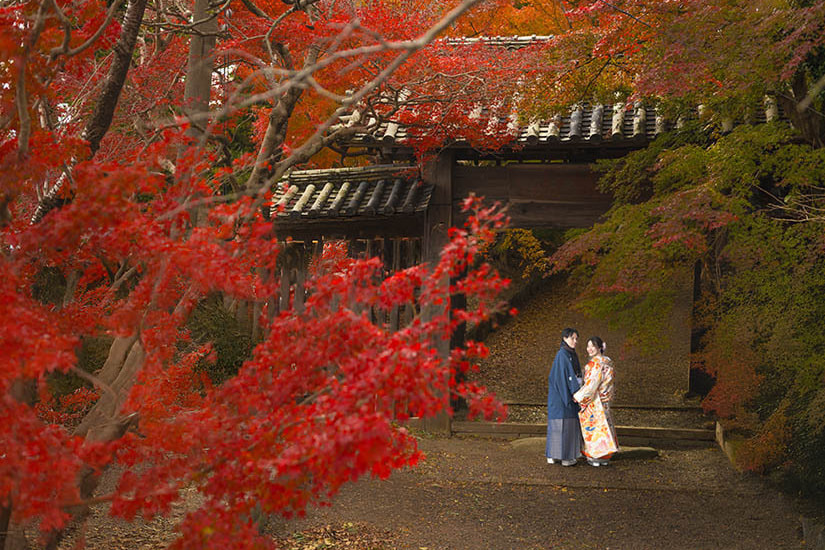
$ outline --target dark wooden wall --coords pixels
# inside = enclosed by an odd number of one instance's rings
[[[484,197],[486,202],[498,201],[509,206],[508,211],[511,221],[511,227],[590,227],[610,208],[612,197],[599,192],[596,187],[597,177],[589,164],[546,163],[542,164],[510,164],[502,166],[475,166],[455,164],[452,172],[453,222],[461,220],[461,202],[471,192]]]
[[[305,283],[307,279],[310,262],[323,252],[324,240],[283,242],[278,261],[278,271],[274,275],[280,282],[280,293],[269,300],[270,316],[292,308],[303,312],[306,296]],[[387,277],[394,273],[419,264],[423,257],[422,238],[393,238],[377,237],[370,239],[351,239],[347,241],[348,255],[353,258],[363,258],[378,257],[385,263],[384,276]],[[409,323],[417,312],[417,305],[408,306],[393,307],[391,311],[384,311],[377,308],[370,312],[370,318],[376,324],[394,332]]]

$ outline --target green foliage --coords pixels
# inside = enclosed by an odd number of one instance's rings
[[[252,338],[250,332],[243,324],[239,322],[234,314],[224,306],[219,296],[212,296],[199,304],[192,314],[189,324],[189,329],[194,340],[198,343],[211,342],[215,353],[214,360],[203,359],[199,362],[198,367],[207,373],[213,383],[219,384],[236,374],[243,362],[251,356],[252,344]]]
[[[660,338],[661,327],[670,322],[669,317],[676,295],[673,281],[679,281],[683,288],[689,284],[685,279],[692,265],[707,252],[711,243],[706,233],[708,228],[725,225],[736,219],[724,209],[732,206],[722,198],[704,187],[651,199],[645,203],[618,205],[611,209],[606,220],[564,244],[552,257],[554,271],[568,271],[571,279],[580,289],[579,306],[591,314],[608,319],[611,324],[624,327],[631,335],[628,343],[637,346],[645,353],[653,354],[662,352],[668,343]]]
[[[555,250],[571,237],[570,230],[566,230],[558,228],[553,228],[543,227],[541,228],[533,228],[531,231],[535,238],[539,240],[544,248],[548,250]]]
[[[796,411],[792,416],[790,429],[794,436],[789,443],[789,455],[795,458],[786,468],[784,481],[794,490],[820,498],[820,504],[825,504],[825,462],[822,458],[822,451],[825,447],[825,380],[821,380],[819,387],[810,397],[798,403]]]
[[[92,374],[101,369],[105,363],[113,338],[106,336],[84,337],[76,351],[77,359],[76,368]],[[90,383],[72,372],[64,373],[57,371],[48,374],[48,384],[56,398],[66,396],[81,388],[92,388]]]
[[[482,260],[490,263],[502,277],[509,279],[510,283],[500,296],[517,309],[531,296],[533,291],[549,273],[550,269],[548,255],[565,241],[566,235],[562,229],[542,228],[527,229],[518,228],[501,231],[496,235],[496,239],[483,250]],[[502,313],[491,320],[475,325],[468,326],[468,338],[475,340],[483,340],[497,325],[506,321],[509,315]]]
[[[697,121],[691,121],[679,132],[666,133],[658,137],[648,146],[619,159],[599,159],[596,168],[602,175],[598,184],[601,192],[613,195],[616,205],[633,204],[648,200],[657,192],[661,193],[669,188],[666,176],[657,176],[662,180],[657,183],[654,179],[657,175],[657,164],[662,153],[686,146],[693,145],[703,150],[708,143],[708,137]]]

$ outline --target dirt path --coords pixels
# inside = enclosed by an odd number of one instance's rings
[[[305,520],[289,523],[275,522],[270,526],[279,533],[350,522],[368,529],[386,530],[395,534],[393,544],[382,548],[443,550],[588,549],[770,549],[804,548],[799,535],[799,517],[783,497],[764,486],[759,480],[736,473],[718,448],[661,451],[660,457],[646,460],[617,460],[607,468],[593,468],[582,464],[569,468],[545,464],[541,438],[511,442],[452,439],[421,439],[421,446],[430,457],[419,469],[394,473],[387,481],[365,480],[346,488],[331,508],[313,509]]]

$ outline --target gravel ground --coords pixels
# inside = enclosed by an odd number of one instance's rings
[[[582,464],[569,468],[545,464],[543,437],[506,442],[476,439],[420,437],[419,445],[428,458],[416,468],[394,472],[387,480],[366,478],[345,486],[331,507],[312,508],[301,520],[268,519],[264,531],[290,550],[548,550],[589,550],[806,549],[800,538],[801,517],[793,501],[766,486],[758,477],[737,473],[717,447],[661,450],[656,458],[614,460],[608,468],[592,468]],[[106,516],[106,505],[98,505],[84,530],[86,550],[152,550],[164,548],[176,539],[175,525],[185,511],[201,502],[197,492],[188,491],[173,509],[172,517],[128,523]],[[65,541],[61,549],[74,548],[75,539]]]
[[[367,479],[346,487],[331,508],[313,509],[304,520],[291,522],[273,521],[269,527],[274,533],[345,524],[371,525],[395,533],[384,545],[368,548],[407,550],[548,550],[591,550],[804,549],[798,533],[801,520],[790,502],[752,477],[736,473],[718,448],[661,451],[659,457],[643,460],[616,460],[607,468],[550,466],[543,459],[543,437],[507,443],[486,440],[453,438],[449,439],[422,439],[419,444],[429,458],[416,469],[396,472],[386,481]]]

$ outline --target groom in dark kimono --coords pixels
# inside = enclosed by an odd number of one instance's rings
[[[575,350],[579,334],[574,328],[565,328],[562,332],[562,341],[560,349],[556,355],[548,377],[548,398],[547,403],[548,419],[546,449],[547,462],[553,464],[559,462],[564,466],[574,466],[581,453],[581,434],[578,414],[579,406],[571,397],[581,386],[581,368]]]

